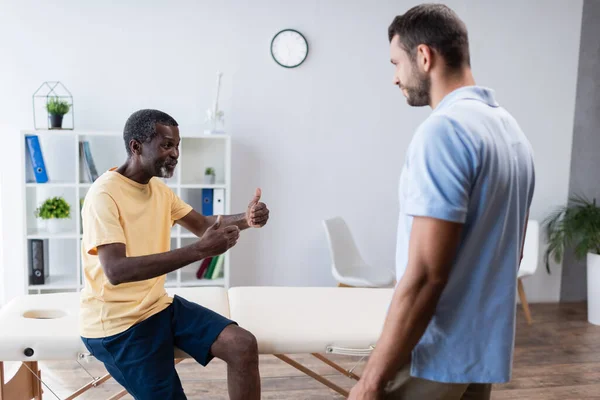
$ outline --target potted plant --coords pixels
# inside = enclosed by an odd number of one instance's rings
[[[581,196],[574,196],[566,206],[561,206],[548,215],[542,223],[542,227],[545,231],[548,245],[545,254],[546,267],[549,273],[549,260],[551,256],[556,262],[560,262],[566,251],[571,250],[577,260],[587,260],[587,266],[588,322],[600,326],[600,208],[596,203],[596,198],[591,201]]]
[[[205,170],[204,181],[205,184],[214,184],[215,182],[215,171],[213,168],[209,167],[208,166]]]
[[[62,128],[62,124],[63,116],[69,111],[70,107],[69,103],[67,101],[61,100],[57,97],[51,97],[48,101],[46,107],[50,117],[50,129],[58,129]]]
[[[57,233],[65,230],[64,221],[70,218],[70,205],[61,197],[52,197],[45,200],[41,206],[35,210],[35,217],[42,219],[46,224],[47,231],[50,233]]]

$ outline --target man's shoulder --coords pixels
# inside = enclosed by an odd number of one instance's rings
[[[415,147],[422,146],[428,146],[432,145],[436,147],[447,145],[455,145],[458,143],[472,142],[473,139],[467,130],[464,129],[457,118],[449,113],[441,112],[432,114],[423,121],[418,127],[413,138],[411,145]]]
[[[93,193],[113,190],[114,188],[118,187],[120,182],[118,178],[111,171],[107,171],[102,174],[91,184],[89,188],[88,193]]]
[[[171,190],[171,189],[166,182],[165,182],[160,178],[155,176],[150,179],[149,184],[154,188],[165,191],[167,190]]]
[[[85,197],[85,202],[89,202],[97,199],[109,197],[112,198],[118,193],[123,183],[113,172],[108,171],[98,177],[91,185],[88,190]]]

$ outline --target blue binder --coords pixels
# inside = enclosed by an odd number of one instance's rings
[[[209,189],[205,188],[206,189],[202,189],[202,215],[207,216],[212,216],[213,214],[213,189]]]
[[[48,182],[48,176],[38,136],[36,135],[26,135],[25,139],[27,147],[29,157],[33,170],[34,175],[37,183],[44,183]]]

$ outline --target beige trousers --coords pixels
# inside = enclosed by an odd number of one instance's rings
[[[444,383],[436,382],[410,376],[410,366],[408,365],[399,371],[395,378],[389,382],[385,390],[385,394],[383,398],[386,400],[485,400],[490,400],[492,384],[462,384]]]

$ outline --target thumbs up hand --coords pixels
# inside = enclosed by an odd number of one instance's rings
[[[198,250],[203,257],[214,256],[222,254],[232,247],[236,245],[238,238],[239,240],[240,230],[237,226],[233,225],[223,227],[223,217],[219,215],[214,224],[209,227],[204,233],[200,239],[196,244]]]
[[[246,221],[249,227],[263,227],[267,223],[269,216],[269,211],[265,203],[260,202],[261,194],[261,189],[257,187],[255,194],[253,198],[250,202],[248,206],[246,213]]]

